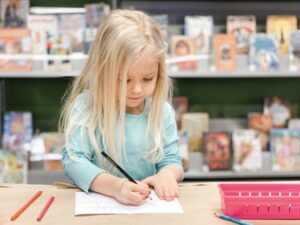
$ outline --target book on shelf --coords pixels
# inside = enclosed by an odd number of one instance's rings
[[[291,129],[300,129],[300,118],[291,118],[288,123],[288,128]]]
[[[213,18],[212,16],[185,16],[184,21],[184,33],[185,35],[194,37],[195,41],[196,51],[197,54],[209,54],[211,51],[211,41],[214,29]]]
[[[291,106],[289,101],[287,98],[280,96],[266,96],[264,102],[264,114],[267,114],[272,115],[272,122],[273,120],[272,127],[275,128],[286,128],[288,124],[288,122],[292,115],[291,114]]]
[[[172,64],[171,69],[174,71],[192,71],[197,70],[198,66],[198,60],[194,59],[188,57],[192,57],[196,55],[196,47],[195,38],[187,36],[181,35],[173,35],[171,39],[171,54],[173,58],[176,58],[183,59],[178,62]]]
[[[274,35],[277,37],[278,47],[279,53],[282,54],[287,54],[288,52],[289,36],[290,32],[296,31],[297,29],[297,16],[295,15],[269,15],[267,18],[267,22],[266,26],[267,34]]]
[[[62,154],[61,154],[63,146],[65,145],[65,142],[64,135],[60,133],[56,132],[42,132],[44,133],[39,133],[34,135],[30,143],[30,161],[34,162],[35,161],[42,161],[43,163],[44,170],[49,171],[62,171],[63,169],[63,165],[62,167],[61,160]]]
[[[270,133],[271,144],[272,162],[272,169],[278,171],[291,171],[300,170],[300,129],[272,129]]]
[[[97,32],[97,28],[93,27],[89,28],[85,28],[84,31],[84,35],[83,40],[84,38],[83,46],[83,50],[84,54],[89,54],[89,52],[91,48],[91,46],[96,36]]]
[[[237,130],[233,131],[232,136],[233,154],[234,158],[233,163],[233,169],[237,171],[246,170],[251,171],[255,171],[261,169],[262,169],[262,147],[260,137],[258,131],[250,129],[239,129],[241,130]]]
[[[236,38],[236,43],[237,53],[242,54],[244,54],[248,53],[249,47],[249,40],[250,36],[254,33],[256,33],[256,20],[255,16],[251,15],[240,16],[229,15],[227,18],[226,27],[228,35],[229,34],[233,34]]]
[[[29,0],[1,0],[0,3],[1,3],[0,7],[1,17],[0,21],[1,27],[12,28],[26,28],[27,17],[29,9]]]
[[[289,57],[289,70],[292,71],[299,71],[300,69],[300,30],[296,30],[298,31],[292,32],[290,33],[289,40],[289,49],[288,53]]]
[[[63,39],[67,38],[69,40],[70,44],[70,52],[73,53],[82,53],[83,51],[83,41],[85,25],[85,16],[82,12],[82,14],[77,13],[75,14],[59,14],[58,17],[58,28],[59,34],[62,38]]]
[[[42,133],[42,135],[44,146],[44,170],[53,171],[63,171],[63,167],[61,161],[61,157],[62,149],[65,144],[65,142],[64,135],[57,132],[44,132],[46,133]]]
[[[54,35],[49,33],[47,33],[47,54],[50,56],[58,57],[56,58],[50,58],[47,60],[45,60],[45,65],[44,67],[46,71],[70,71],[71,69],[71,62],[69,57],[71,53],[71,43],[68,35],[62,35],[58,34]]]
[[[270,35],[262,33],[257,33],[259,34],[255,34],[250,37],[249,56],[248,55],[249,61],[249,66],[250,70],[258,71],[277,70],[279,67],[278,46],[277,41],[277,37],[273,35]]]
[[[175,116],[177,127],[178,130],[182,130],[181,129],[182,118],[183,114],[188,112],[188,98],[184,96],[174,96],[172,99],[172,107],[174,108],[175,112]]]
[[[0,183],[27,183],[27,170],[28,166],[27,153],[23,151],[13,152],[8,150],[0,149]]]
[[[159,24],[162,31],[165,39],[168,44],[170,38],[169,25],[169,18],[168,14],[155,14],[157,15],[153,15],[153,17],[158,23]]]
[[[237,68],[237,58],[236,43],[236,39],[234,35],[230,34],[215,34],[214,39],[214,59],[215,69],[218,71],[235,71]]]
[[[86,26],[89,27],[94,27],[98,28],[101,23],[102,23],[104,19],[110,12],[110,10],[111,10],[109,5],[104,3],[90,3],[84,5],[85,10]]]
[[[203,170],[206,171],[216,171],[231,170],[232,168],[232,153],[231,134],[228,132],[205,132],[203,135]]]
[[[54,15],[29,15],[28,17],[27,24],[28,28],[31,32],[32,46],[32,52],[35,54],[47,54],[47,34],[54,35],[58,34],[58,28],[57,17]]]
[[[181,158],[184,171],[187,171],[189,168],[189,160],[188,139],[188,135],[187,131],[178,131],[179,140],[179,144],[178,145]]]
[[[3,121],[3,139],[2,148],[5,149],[14,151],[18,151],[22,150],[27,149],[30,142],[32,138],[33,132],[33,124],[32,113],[30,112],[26,112],[6,111],[8,112],[4,112]]]
[[[30,34],[30,30],[22,28],[0,28],[0,54],[7,54],[7,57],[2,57],[0,60],[0,71],[27,71],[32,70],[32,63],[33,65],[32,59],[22,57],[22,54],[31,54],[32,52],[31,38]]]
[[[250,112],[252,113],[248,113],[248,127],[249,129],[253,129],[257,131],[260,139],[261,143],[262,150],[267,151],[269,150],[269,133],[272,128],[273,124],[273,120],[272,115],[268,114],[261,113],[255,112]]]
[[[198,113],[194,112],[196,113],[184,113],[182,117],[182,131],[183,131],[187,132],[188,138],[188,147],[190,152],[199,152],[202,150],[203,132],[207,132],[209,129],[209,117],[208,113]]]
[[[85,11],[85,23],[83,44],[84,46],[84,53],[87,54],[89,53],[91,46],[91,45],[94,40],[99,26],[107,15],[110,13],[110,6],[104,3],[90,3],[84,5]]]
[[[0,79],[0,116],[1,120],[0,125],[0,146],[2,146],[3,138],[2,139],[3,135],[2,135],[3,133],[3,116],[5,109],[6,92],[5,91],[5,81],[4,79]]]

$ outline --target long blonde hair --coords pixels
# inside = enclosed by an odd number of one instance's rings
[[[97,131],[101,134],[104,145],[106,150],[116,161],[120,161],[120,155],[124,151],[126,100],[126,79],[119,79],[126,77],[130,68],[144,52],[151,52],[151,55],[158,61],[159,69],[156,86],[150,102],[150,110],[148,115],[147,132],[153,140],[153,148],[151,148],[145,157],[152,162],[156,162],[162,159],[163,155],[163,118],[164,104],[166,100],[170,100],[171,92],[171,83],[166,73],[165,63],[166,43],[163,37],[163,34],[157,22],[151,17],[140,11],[130,10],[114,10],[105,19],[99,28],[92,46],[89,57],[80,76],[75,79],[65,103],[60,119],[60,131],[65,133],[66,139],[66,144],[68,147],[68,139],[78,124],[84,125],[81,129],[87,129],[90,143],[98,156],[101,150],[102,150],[97,139]],[[79,114],[74,113],[74,106],[77,96],[86,90],[90,90],[88,96],[85,102],[85,108],[80,110]],[[69,154],[72,155],[72,150],[67,148]]]

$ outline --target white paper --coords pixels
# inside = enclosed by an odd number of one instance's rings
[[[148,199],[146,201],[143,205],[139,206],[133,206],[123,205],[113,198],[103,195],[95,193],[89,193],[87,194],[83,192],[76,192],[75,205],[75,215],[94,214],[126,214],[149,213],[183,213],[183,210],[178,200],[177,199],[170,201],[160,200],[153,191],[150,196],[151,196],[152,200]]]

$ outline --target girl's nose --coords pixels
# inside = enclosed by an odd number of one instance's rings
[[[142,91],[142,87],[141,87],[140,83],[136,83],[133,87],[132,91],[135,93],[140,93]]]

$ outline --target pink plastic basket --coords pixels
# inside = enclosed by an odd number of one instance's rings
[[[223,213],[232,217],[248,219],[300,219],[300,184],[242,184],[222,183],[218,185],[221,198],[221,205]]]

